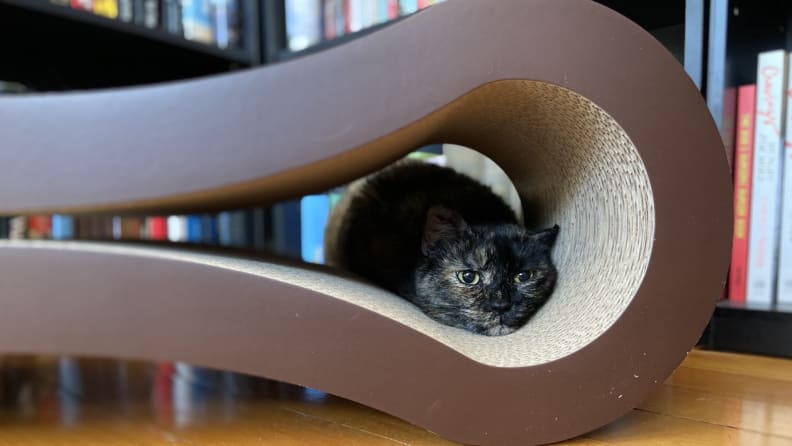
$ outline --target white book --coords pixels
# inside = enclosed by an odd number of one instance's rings
[[[773,303],[776,286],[780,224],[781,190],[783,174],[783,139],[784,131],[788,56],[784,50],[760,53],[758,61],[754,157],[750,221],[747,293],[746,298],[747,302],[766,303]]]
[[[792,106],[788,105],[786,110],[784,139],[783,160],[785,167],[783,171],[781,218],[781,224],[779,246],[779,255],[777,289],[777,302],[792,304],[792,164],[786,166],[786,161],[792,159]],[[792,69],[789,69],[787,75],[787,99],[792,93]],[[788,60],[792,60],[791,52]]]
[[[360,30],[363,28],[364,0],[350,0],[349,5],[349,12],[350,32],[355,32]]]
[[[177,216],[168,216],[167,219],[168,240],[172,242],[183,242],[187,241],[187,220],[186,216],[179,215]]]

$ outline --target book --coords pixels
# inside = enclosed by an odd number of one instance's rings
[[[70,0],[70,4],[73,9],[76,9],[91,12],[93,8],[92,0]]]
[[[214,38],[214,43],[221,48],[227,48],[229,45],[229,35],[228,6],[229,0],[211,0],[211,10],[212,26]]]
[[[228,39],[227,46],[230,47],[238,48],[243,46],[243,34],[242,13],[240,0],[227,0],[226,11],[227,19]]]
[[[160,19],[160,13],[159,0],[133,0],[133,13],[134,21],[136,24],[144,26],[148,28],[155,28],[159,27]]]
[[[188,236],[187,217],[180,215],[172,215],[167,217],[167,239],[172,242],[184,242],[188,240]]]
[[[213,43],[213,35],[211,25],[211,9],[209,0],[181,0],[182,28],[183,35],[186,39],[209,44]]]
[[[390,15],[392,11],[391,10],[391,6],[392,0],[377,0],[377,23],[384,23],[391,19]]]
[[[329,40],[336,38],[338,34],[336,30],[336,4],[341,2],[339,0],[323,0],[322,4],[323,12],[323,21],[322,26],[324,39]]]
[[[272,209],[272,228],[273,248],[278,253],[298,258],[300,257],[302,252],[301,245],[300,220],[301,220],[299,199],[277,204]]]
[[[782,303],[792,303],[792,107],[787,106],[785,117],[785,126],[783,156],[784,170],[783,168],[781,218],[779,241],[779,256],[777,286],[777,302]],[[792,97],[792,69],[788,69],[787,75],[786,98]],[[792,61],[792,52],[788,56]]]
[[[167,217],[155,216],[157,217],[147,217],[145,224],[145,235],[147,239],[154,240],[167,240],[168,236]]]
[[[363,28],[364,0],[349,0],[349,28],[350,32],[355,32],[360,30]]]
[[[27,231],[27,218],[24,216],[18,216],[16,217],[12,217],[9,221],[9,231],[8,238],[13,240],[24,239],[26,235]]]
[[[729,282],[728,297],[731,301],[742,302],[746,300],[746,289],[748,254],[748,244],[752,166],[754,139],[755,109],[756,99],[756,84],[738,87],[736,134],[736,149],[734,159],[734,226],[731,263],[729,275]]]
[[[8,217],[0,217],[0,239],[5,239],[9,238],[10,226],[10,218]]]
[[[117,0],[93,0],[93,4],[92,11],[94,14],[112,19],[116,19],[118,17],[119,13]]]
[[[52,220],[50,215],[37,215],[28,217],[27,232],[27,238],[32,239],[43,239],[51,237],[52,225]]]
[[[399,0],[387,0],[387,20],[391,20],[395,19],[399,17]]]
[[[134,18],[133,0],[118,0],[118,19],[125,22],[132,22]]]
[[[193,243],[199,244],[204,243],[204,236],[203,232],[204,228],[203,223],[203,216],[198,214],[193,214],[186,217],[186,241]]]
[[[286,0],[284,5],[285,9],[287,46],[292,51],[299,51],[317,43],[321,40],[322,32],[321,17],[322,19],[322,11],[320,0]]]
[[[181,0],[163,0],[162,13],[162,22],[166,31],[172,34],[180,36],[183,36],[182,21],[182,17]]]
[[[729,87],[725,89],[723,97],[723,115],[720,133],[724,146],[730,170],[732,173],[734,167],[735,139],[736,133],[735,129],[737,113],[737,88]]]
[[[301,256],[303,261],[317,263],[325,263],[323,244],[324,230],[328,219],[330,208],[330,197],[326,194],[304,196],[300,201],[301,245]]]
[[[780,212],[783,157],[784,112],[785,110],[788,54],[783,50],[762,52],[758,57],[755,131],[750,215],[748,277],[746,295],[746,302],[772,303],[775,297],[777,270],[778,240],[780,225]]]
[[[215,245],[219,244],[218,221],[218,215],[204,215],[201,220],[202,225],[201,230],[203,238],[203,243],[211,245]]]
[[[74,218],[70,216],[56,214],[51,216],[51,235],[53,240],[65,240],[74,238]]]
[[[418,5],[417,0],[399,0],[400,15],[405,15],[413,13],[418,10]]]

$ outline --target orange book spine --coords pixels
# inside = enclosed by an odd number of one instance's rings
[[[751,195],[753,162],[756,91],[756,85],[740,86],[738,92],[736,146],[734,161],[734,230],[732,250],[732,256],[729,279],[729,300],[743,303],[746,299],[746,289],[747,277]]]

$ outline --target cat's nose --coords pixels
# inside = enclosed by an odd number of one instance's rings
[[[507,299],[500,297],[502,298],[494,298],[490,299],[489,304],[490,308],[494,311],[499,312],[504,312],[510,309],[512,305],[509,299]]]

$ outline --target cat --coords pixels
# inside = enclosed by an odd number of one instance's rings
[[[522,327],[550,296],[557,280],[557,271],[551,259],[551,252],[559,231],[558,225],[538,231],[527,230],[520,225],[512,209],[488,187],[467,176],[446,167],[410,160],[403,160],[352,184],[331,213],[325,233],[325,257],[327,263],[359,275],[413,303],[432,319],[447,325],[490,336],[506,335]]]

